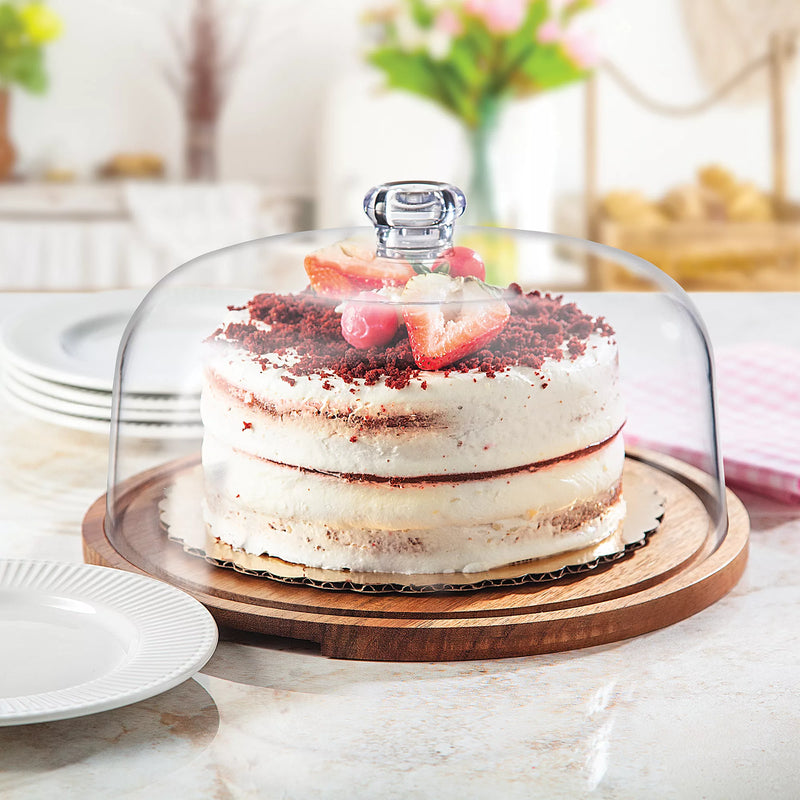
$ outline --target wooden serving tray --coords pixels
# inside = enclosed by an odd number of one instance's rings
[[[452,594],[368,594],[281,583],[213,566],[168,540],[161,527],[158,505],[166,488],[189,461],[171,462],[130,479],[121,486],[117,497],[118,528],[111,538],[105,528],[105,495],[92,504],[83,521],[83,549],[86,562],[148,574],[185,590],[205,605],[219,623],[236,629],[318,642],[324,655],[342,658],[400,661],[440,661],[518,656],[560,651],[621,640],[667,626],[700,611],[726,594],[738,580],[746,564],[749,520],[743,504],[728,490],[728,526],[719,536],[709,515],[709,476],[677,459],[645,451],[627,455],[666,499],[666,510],[660,527],[645,546],[617,563],[548,583],[483,589]]]

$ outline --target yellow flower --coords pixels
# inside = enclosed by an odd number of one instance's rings
[[[62,31],[62,22],[59,16],[42,3],[34,2],[20,8],[19,14],[29,38],[33,44],[43,44],[58,38]]]

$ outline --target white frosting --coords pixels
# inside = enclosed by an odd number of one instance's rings
[[[293,376],[283,368],[263,368],[252,357],[238,349],[217,352],[210,365],[211,376],[235,387],[246,387],[246,403],[235,399],[225,388],[211,385],[204,388],[201,411],[206,430],[234,447],[273,461],[328,471],[364,473],[385,476],[407,476],[491,471],[519,466],[562,456],[608,439],[623,426],[625,410],[618,390],[617,344],[604,336],[592,335],[585,354],[573,360],[547,361],[538,375],[526,367],[512,367],[491,378],[481,372],[458,373],[424,372],[403,389],[388,388],[382,380],[373,386],[348,383],[336,376],[327,379],[328,390],[318,376]],[[407,417],[405,427],[369,426],[391,417]],[[267,413],[258,407],[259,402],[272,410]]]
[[[553,516],[611,493],[622,471],[625,450],[620,436],[591,454],[535,471],[525,471],[463,482],[412,483],[398,486],[384,483],[354,481],[278,465],[241,453],[207,435],[202,448],[207,490],[206,517],[213,535],[246,552],[272,555],[293,562],[334,569],[418,573],[485,568],[584,547],[609,535],[605,527],[589,523],[565,533],[552,525]]]

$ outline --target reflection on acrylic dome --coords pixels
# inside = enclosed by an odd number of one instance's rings
[[[659,441],[637,441],[636,421],[652,413],[636,391],[639,408],[626,403],[626,386],[678,382],[704,401],[695,405],[696,450],[693,459],[707,473],[707,512],[718,537],[726,525],[706,336],[684,293],[647,262],[609,248],[554,235],[495,229],[461,229],[455,224],[466,203],[459,189],[443,184],[416,182],[378,186],[365,196],[365,210],[376,230],[312,232],[264,239],[209,254],[177,269],[152,290],[130,324],[119,354],[107,515],[112,541],[125,525],[127,480],[142,470],[142,446],[124,428],[128,392],[151,369],[171,376],[170,394],[200,397],[201,420],[151,444],[152,465],[176,464],[158,502],[164,534],[211,561],[286,580],[300,569],[309,582],[421,587],[455,583],[470,587],[510,579],[523,581],[612,559],[645,542],[663,512],[663,499],[624,450],[627,443],[658,449]],[[603,270],[624,271],[637,279],[643,291],[620,293],[596,290]],[[189,313],[193,321],[177,338],[172,320]]]

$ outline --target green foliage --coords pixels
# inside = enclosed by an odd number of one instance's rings
[[[483,14],[466,11],[463,3],[452,0],[442,0],[438,6],[422,0],[399,0],[394,7],[376,16],[382,30],[382,42],[367,55],[368,61],[384,73],[388,87],[410,92],[435,102],[457,117],[470,129],[477,129],[491,123],[500,103],[511,97],[522,97],[557,88],[585,78],[589,71],[573,59],[562,41],[539,41],[539,30],[546,22],[564,31],[574,16],[592,7],[597,0],[575,0],[554,17],[547,0],[529,0],[518,25],[512,31]],[[439,14],[449,14],[450,34],[439,25]]]
[[[535,0],[530,6],[522,24],[514,33],[509,36],[504,48],[504,56],[509,64],[514,64],[532,50],[537,48],[536,38],[539,27],[547,20],[549,12],[547,0]]]
[[[408,0],[410,9],[414,22],[422,28],[428,28],[432,27],[435,19],[435,15],[432,9],[426,4],[425,0]]]
[[[44,46],[60,34],[61,24],[59,18],[46,8],[42,3],[36,2],[22,4],[8,1],[0,3],[0,88],[11,85],[17,85],[31,93],[42,93],[47,90],[48,80],[45,65]]]
[[[533,86],[541,90],[554,89],[584,78],[588,73],[565,56],[562,46],[555,44],[547,44],[534,47],[520,63],[519,67],[521,75]]]
[[[452,103],[440,80],[438,65],[423,51],[407,52],[397,47],[386,47],[375,50],[369,57],[369,61],[386,73],[388,85],[392,88],[401,89],[429,98],[455,112],[455,107]]]

